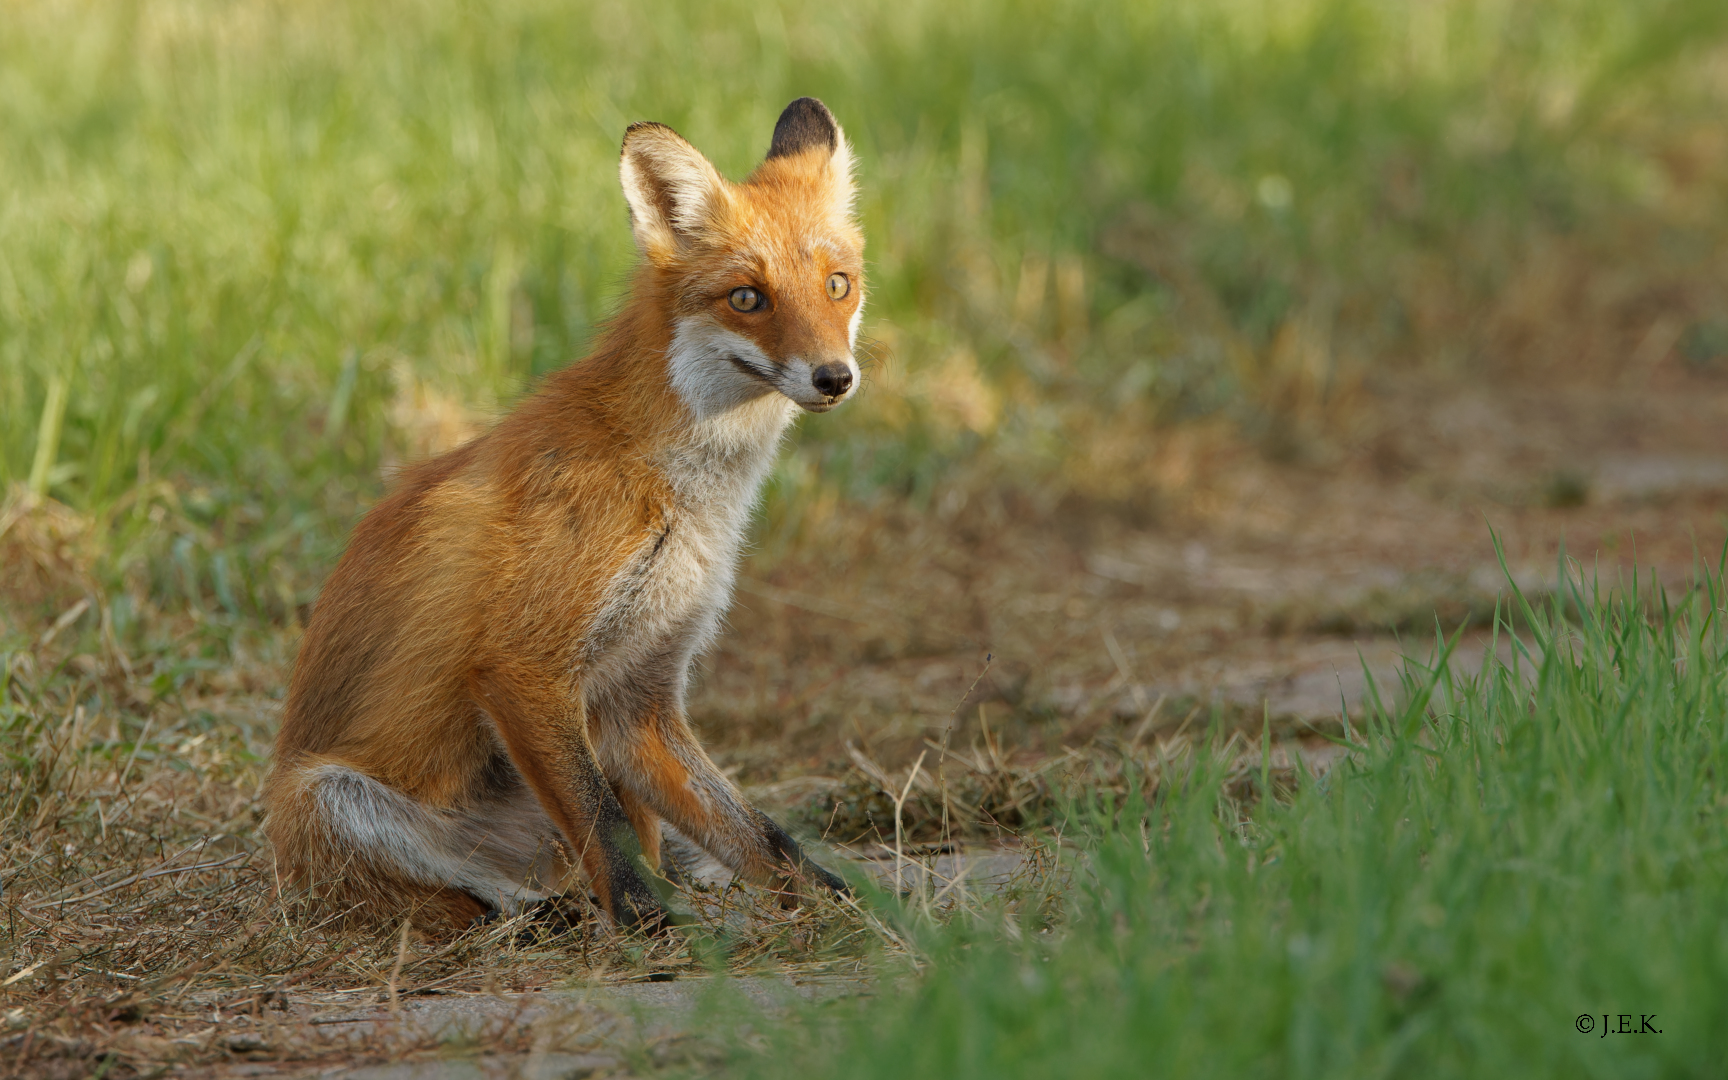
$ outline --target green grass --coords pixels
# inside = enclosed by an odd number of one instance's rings
[[[938,927],[905,910],[900,927],[922,955],[921,971],[880,987],[871,999],[812,1009],[795,1024],[774,1024],[767,1054],[744,1053],[739,1072],[765,1076],[1667,1077],[1717,1075],[1728,1054],[1728,858],[1728,788],[1728,649],[1720,575],[1683,598],[1634,604],[1630,593],[1573,582],[1547,611],[1528,613],[1536,632],[1511,666],[1492,662],[1476,679],[1412,668],[1401,697],[1356,719],[1360,751],[1331,771],[1246,807],[1221,796],[1221,778],[1200,754],[1189,771],[1167,771],[1148,797],[1088,811],[1067,900],[1051,918],[1034,909]],[[1602,1014],[1632,1014],[1635,1030],[1650,1013],[1661,1034],[1601,1035]],[[1592,1014],[1595,1032],[1575,1030],[1578,1015]]]
[[[312,594],[356,512],[382,489],[380,467],[427,450],[413,403],[426,395],[493,416],[542,373],[581,355],[633,259],[614,170],[622,128],[641,117],[672,122],[736,177],[758,160],[779,106],[802,92],[828,99],[859,148],[872,278],[870,326],[887,358],[858,407],[806,426],[770,501],[777,525],[817,488],[857,498],[914,496],[967,467],[1132,499],[1145,432],[1183,416],[1225,412],[1272,449],[1299,454],[1335,427],[1329,410],[1363,372],[1394,364],[1503,365],[1540,352],[1521,331],[1560,315],[1582,343],[1565,361],[1632,349],[1656,312],[1678,320],[1692,353],[1718,328],[1728,159],[1713,133],[1725,101],[1719,69],[1728,15],[1713,1],[1543,0],[1533,3],[1127,3],[575,4],[403,0],[367,4],[23,2],[8,6],[0,75],[0,475],[100,517],[106,583],[234,618],[281,619]],[[1584,312],[1548,276],[1591,287],[1607,282]],[[1115,458],[1088,440],[1122,430]]]

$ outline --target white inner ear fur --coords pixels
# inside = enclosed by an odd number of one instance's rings
[[[836,148],[830,158],[830,168],[832,179],[833,212],[840,218],[848,221],[852,220],[856,192],[852,174],[854,161],[851,149],[842,131],[836,130]]]
[[[726,182],[700,152],[668,129],[651,128],[634,133],[626,142],[620,161],[620,182],[630,210],[633,233],[639,248],[646,254],[667,252],[678,248],[681,238],[699,231],[730,196]]]

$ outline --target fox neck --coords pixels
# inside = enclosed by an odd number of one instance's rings
[[[597,422],[611,451],[653,463],[665,476],[684,509],[745,521],[784,437],[799,409],[796,403],[726,359],[754,346],[714,331],[703,321],[666,313],[675,306],[656,276],[646,272],[638,277],[633,301],[621,311],[590,358],[554,376],[547,406],[563,411],[555,402],[577,405]]]
[[[742,346],[687,318],[667,320],[649,305],[632,305],[621,316],[594,358],[569,370],[574,374],[588,368],[582,388],[570,391],[607,414],[606,427],[660,467],[686,509],[746,517],[799,408],[793,401],[727,360]]]
[[[676,325],[665,353],[666,373],[672,392],[681,404],[684,423],[668,445],[664,466],[681,503],[690,508],[703,504],[732,522],[722,530],[734,533],[741,529],[799,407],[789,399],[728,361],[732,344],[698,323],[683,321]]]

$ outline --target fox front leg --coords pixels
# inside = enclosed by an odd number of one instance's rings
[[[603,907],[619,926],[656,929],[671,922],[670,915],[640,871],[642,848],[635,829],[596,761],[579,698],[572,700],[526,672],[493,667],[477,673],[471,681],[476,702],[491,717],[516,768],[571,847]]]
[[[743,878],[758,884],[781,886],[803,880],[835,894],[848,892],[842,878],[812,861],[783,828],[750,803],[701,748],[680,707],[667,696],[635,701],[603,703],[593,718],[596,749],[609,780],[631,792],[656,813]]]
[[[632,775],[652,777],[652,787],[645,785],[638,796],[645,801],[652,800],[659,814],[675,828],[718,859],[742,879],[780,890],[784,904],[794,907],[798,895],[824,891],[836,895],[851,896],[845,880],[809,858],[795,839],[764,812],[747,802],[731,783],[702,755],[707,768],[674,768]],[[667,746],[652,737],[637,745],[633,757],[664,762]]]

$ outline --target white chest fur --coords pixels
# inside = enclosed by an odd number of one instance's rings
[[[639,678],[655,667],[654,676],[681,688],[690,660],[711,642],[733,591],[738,555],[761,488],[797,406],[780,394],[767,394],[705,417],[695,417],[687,434],[667,448],[658,464],[673,492],[660,534],[648,538],[610,585],[597,618],[584,643],[580,663],[586,678],[602,684]]]

